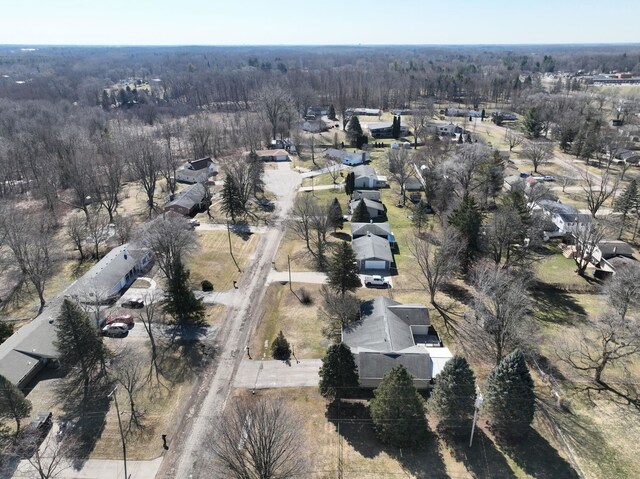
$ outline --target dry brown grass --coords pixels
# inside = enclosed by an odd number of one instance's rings
[[[300,302],[300,285],[294,285],[295,294],[290,291],[288,284],[275,283],[269,286],[263,301],[264,314],[251,338],[250,347],[251,351],[263,352],[265,340],[270,344],[281,329],[289,342],[294,348],[295,354],[298,359],[309,358],[321,358],[330,342],[322,335],[322,328],[324,324],[318,317],[318,307],[321,303],[320,286],[310,284],[304,285],[304,289],[312,296],[313,304],[305,305]],[[266,357],[270,357],[270,351],[267,351]]]
[[[196,231],[198,243],[198,250],[187,259],[187,267],[191,272],[191,281],[195,288],[199,289],[201,281],[208,280],[212,282],[216,291],[233,289],[233,280],[239,280],[241,276],[229,252],[229,237],[226,231],[204,231]],[[242,271],[248,265],[258,240],[258,234],[251,234],[246,239],[231,232],[231,243],[234,257]]]

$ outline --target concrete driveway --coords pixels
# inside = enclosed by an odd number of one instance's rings
[[[301,174],[302,178],[308,178],[318,176],[329,172],[329,168],[325,167],[317,170],[314,170],[307,172]],[[335,168],[338,170],[348,169],[350,167],[349,166],[342,164],[336,164]]]
[[[291,272],[291,283],[298,283],[325,284],[327,281],[327,277],[326,273],[316,272]],[[267,279],[268,282],[289,282],[289,273],[286,271],[279,271],[271,270]]]
[[[304,359],[297,362],[293,358],[288,364],[282,361],[270,360],[261,361],[255,360],[243,359],[237,373],[234,384],[235,388],[260,389],[278,388],[289,387],[314,387],[318,385],[319,381],[318,372],[323,362],[319,359]]]
[[[89,459],[84,464],[80,470],[75,470],[70,466],[55,475],[56,478],[67,479],[96,479],[103,478],[124,479],[124,469],[122,460],[105,460]],[[127,461],[127,473],[131,479],[154,479],[162,461],[162,456],[153,460],[147,461]],[[39,476],[27,460],[22,460],[18,466],[13,476],[14,479],[29,478],[35,478]]]

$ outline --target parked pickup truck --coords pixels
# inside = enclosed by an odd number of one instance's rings
[[[387,288],[391,286],[388,279],[382,276],[378,275],[369,275],[364,277],[365,286],[370,287],[378,287]]]

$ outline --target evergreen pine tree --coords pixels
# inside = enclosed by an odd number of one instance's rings
[[[344,224],[344,220],[342,208],[338,199],[335,197],[330,206],[329,211],[329,221],[330,225],[334,230],[334,234],[337,229],[342,229]]]
[[[104,377],[105,369],[105,362],[108,356],[108,352],[97,329],[91,322],[86,313],[75,303],[65,298],[62,304],[59,316],[55,322],[56,338],[54,344],[59,353],[59,360],[61,364],[68,372],[68,378],[78,388],[82,387],[83,397],[86,401],[89,395],[90,386],[97,381]]]
[[[461,132],[458,138],[457,142],[458,144],[462,144],[464,143],[463,134],[462,132]]]
[[[625,188],[622,194],[615,199],[614,204],[614,211],[620,214],[620,227],[618,237],[620,239],[627,221],[628,216],[633,210],[637,210],[640,206],[640,198],[636,179],[633,179]]]
[[[330,288],[344,296],[347,291],[355,291],[361,284],[358,265],[355,252],[348,242],[341,242],[334,252],[332,257],[329,262],[327,277],[328,284]]]
[[[445,365],[443,369],[437,377],[436,383],[428,402],[428,409],[440,418],[439,428],[450,432],[455,435],[468,433],[474,412],[475,395],[476,395],[475,377],[465,358],[461,356],[454,356]]]
[[[418,229],[418,232],[421,232],[423,227],[427,224],[428,220],[428,214],[430,210],[427,204],[423,201],[419,201],[416,205],[413,211],[412,220],[411,220],[414,227]]]
[[[243,208],[239,197],[239,193],[236,184],[231,178],[227,177],[225,180],[222,192],[221,210],[235,223],[236,219],[241,213]]]
[[[516,350],[503,359],[497,367],[492,370],[487,380],[485,398],[487,411],[491,418],[491,423],[495,431],[500,435],[514,437],[525,435],[534,417],[535,401],[534,384],[526,364],[523,352]]]
[[[196,325],[204,324],[205,311],[205,307],[201,300],[196,298],[191,288],[189,281],[190,272],[185,268],[180,260],[175,260],[172,266],[172,276],[168,281],[168,286],[167,290],[168,298],[163,309],[173,320],[177,324],[181,326]]]
[[[415,388],[411,374],[401,365],[385,374],[381,382],[374,392],[375,397],[370,403],[370,414],[378,437],[385,443],[400,447],[404,447],[418,445],[424,440],[427,429],[423,400]]]
[[[290,359],[291,355],[291,351],[290,346],[282,331],[280,331],[277,336],[272,342],[271,347],[272,357],[277,360],[286,360]]]
[[[360,124],[358,117],[354,115],[351,118],[347,126],[346,131],[349,138],[352,144],[356,144],[359,138],[363,136],[363,131]]]
[[[523,120],[522,127],[524,132],[527,137],[532,138],[539,138],[543,128],[543,124],[540,118],[537,108],[533,107],[526,110]]]
[[[397,140],[400,136],[400,127],[401,123],[400,116],[395,116],[393,117],[392,128],[392,137]]]
[[[346,177],[345,182],[345,193],[350,196],[352,195],[355,189],[355,176],[353,172],[349,172]]]
[[[328,115],[327,115],[330,120],[336,120],[336,113],[335,108],[333,104],[332,103],[329,107],[328,111]]]
[[[371,221],[371,217],[367,208],[364,200],[361,199],[352,214],[351,223],[368,223]]]
[[[482,215],[478,206],[474,198],[469,195],[465,195],[461,204],[448,216],[448,222],[458,230],[466,242],[466,250],[462,260],[463,269],[466,273],[478,250],[478,236],[482,220]]]
[[[322,365],[319,371],[320,380],[319,385],[320,392],[322,396],[332,401],[346,396],[350,389],[354,389],[358,387],[359,381],[356,364],[352,353],[348,345],[344,343],[332,344],[328,349],[326,355],[322,360]]]
[[[10,381],[5,377],[0,374],[0,420],[13,420],[16,424],[16,436],[19,433],[22,419],[28,417],[31,412],[32,406],[30,401],[26,399],[23,393]]]

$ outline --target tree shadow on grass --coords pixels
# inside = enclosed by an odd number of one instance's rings
[[[530,476],[541,479],[577,479],[580,477],[571,464],[564,459],[552,445],[533,428],[529,428],[525,436],[516,440],[498,439],[498,443],[503,451],[510,456],[520,468]]]
[[[331,236],[344,241],[351,241],[352,239],[351,234],[345,232],[339,231],[341,232],[334,232],[330,233],[330,237]]]
[[[74,424],[66,433],[74,444],[72,465],[75,470],[80,470],[89,457],[105,428],[106,418],[112,399],[109,395],[114,390],[114,382],[105,377],[100,382],[91,385],[86,398],[76,384],[69,380],[61,382],[56,392],[63,411],[61,418]]]
[[[326,417],[335,426],[341,438],[359,454],[365,458],[372,459],[384,453],[394,458],[407,473],[418,478],[447,478],[446,468],[438,448],[438,437],[428,430],[424,443],[417,447],[404,449],[386,445],[380,442],[375,434],[367,406],[365,402],[342,402],[336,401],[327,408]],[[349,469],[348,460],[344,468]],[[367,471],[358,471],[362,473]]]
[[[587,314],[586,310],[570,295],[566,292],[556,287],[546,284],[542,284],[531,290],[531,296],[535,309],[535,316],[539,321],[568,325],[577,323],[585,319]]]
[[[472,447],[469,447],[469,435],[454,435],[447,432],[443,432],[439,435],[446,445],[450,450],[453,457],[459,462],[463,463],[473,478],[509,479],[516,477],[505,458],[488,436],[480,428],[476,428]]]
[[[176,384],[191,380],[208,362],[214,360],[216,355],[216,350],[205,342],[199,340],[191,339],[189,340],[179,340],[168,343],[162,353],[160,365],[164,377],[172,383]]]

